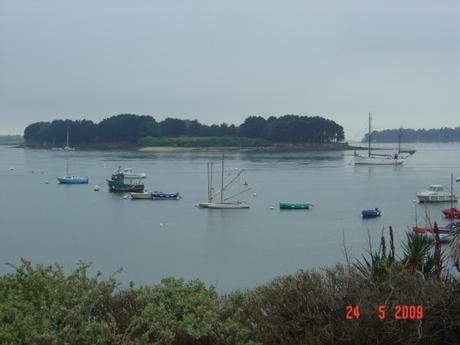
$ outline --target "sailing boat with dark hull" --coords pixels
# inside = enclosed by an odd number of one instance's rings
[[[245,209],[249,208],[249,204],[239,201],[231,200],[235,197],[250,190],[252,188],[248,187],[228,197],[224,197],[224,191],[240,177],[244,170],[240,170],[236,176],[226,183],[224,183],[224,152],[222,152],[221,175],[221,182],[220,191],[214,192],[212,179],[213,177],[213,163],[208,161],[207,165],[208,185],[208,202],[199,203],[198,207],[202,208],[217,209]]]

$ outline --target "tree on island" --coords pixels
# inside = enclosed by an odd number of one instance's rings
[[[96,124],[88,120],[75,121],[69,120],[55,120],[51,122],[39,122],[31,124],[24,130],[24,137],[28,145],[38,145],[45,146],[65,144],[67,129],[71,134],[71,145],[79,145],[116,143],[127,143],[131,145],[144,144],[152,141],[144,138],[168,138],[189,137],[222,138],[233,137],[241,139],[225,139],[220,141],[238,145],[238,141],[248,146],[251,142],[242,138],[258,140],[258,145],[264,143],[318,144],[344,141],[344,128],[333,121],[317,116],[311,117],[307,116],[289,115],[278,117],[271,116],[267,119],[260,116],[250,116],[238,127],[233,124],[207,125],[199,123],[198,120],[185,120],[174,118],[168,118],[158,123],[152,116],[128,114],[121,114],[107,118]],[[219,141],[211,140],[213,144],[219,145]],[[202,140],[201,144],[207,143],[207,139]],[[160,142],[156,139],[152,142]],[[162,142],[169,142],[167,139]]]

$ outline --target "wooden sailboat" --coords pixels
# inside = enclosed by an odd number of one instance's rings
[[[202,208],[219,209],[240,209],[249,208],[249,204],[239,201],[231,200],[235,197],[241,194],[250,190],[252,188],[248,187],[239,192],[232,195],[228,197],[224,197],[224,192],[232,183],[236,181],[238,177],[242,174],[244,170],[240,170],[237,175],[228,182],[224,184],[224,152],[222,152],[221,175],[221,184],[220,191],[214,194],[212,182],[213,172],[213,166],[212,162],[207,162],[208,186],[208,201],[203,203],[199,203],[198,206]],[[219,195],[219,198],[216,202],[215,198]]]
[[[371,117],[371,113],[369,111],[369,120],[368,143],[368,154],[367,156],[354,153],[354,165],[398,165],[403,164],[406,158],[401,155],[401,150],[400,146],[401,140],[401,131],[400,131],[398,148],[398,152],[394,154],[376,154],[372,153],[371,145],[372,141]]]

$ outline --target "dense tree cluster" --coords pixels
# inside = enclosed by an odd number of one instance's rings
[[[401,141],[404,142],[460,142],[460,127],[455,128],[424,129],[413,130],[415,129],[402,129]],[[400,129],[388,129],[380,131],[373,131],[371,137],[373,142],[390,143],[398,142],[398,140]],[[368,142],[368,135],[367,133],[361,142]]]
[[[342,127],[333,121],[319,117],[314,117],[291,115],[287,115],[276,118],[272,116],[267,119],[256,116],[249,117],[238,127],[232,124],[228,126],[226,123],[209,125],[202,124],[195,120],[183,120],[175,118],[168,118],[158,123],[153,117],[142,115],[122,114],[107,118],[97,124],[87,120],[55,120],[51,122],[39,122],[29,125],[24,132],[24,138],[29,143],[39,143],[51,145],[63,145],[66,141],[67,129],[71,133],[71,145],[99,143],[117,143],[124,142],[136,145],[142,138],[151,137],[238,137],[267,140],[271,142],[290,143],[324,143],[342,141],[344,137],[344,132]]]

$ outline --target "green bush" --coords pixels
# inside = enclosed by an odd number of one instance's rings
[[[392,232],[390,229],[390,248],[387,252],[383,234],[380,248],[363,261],[316,271],[302,271],[275,279],[252,290],[234,292],[220,297],[214,287],[197,280],[187,282],[173,278],[164,278],[160,284],[141,287],[120,288],[113,276],[103,281],[99,274],[88,276],[88,264],[80,263],[72,273],[65,275],[61,266],[34,266],[25,260],[11,273],[0,276],[0,344],[11,345],[72,344],[127,344],[206,345],[309,344],[460,344],[460,283],[443,271],[441,247],[416,235],[409,235],[403,247],[403,258],[396,259]],[[395,319],[395,309],[397,305],[424,306],[423,319]],[[348,305],[360,307],[359,319],[346,319],[346,309]],[[384,306],[387,314],[383,320],[379,318],[378,306]]]

